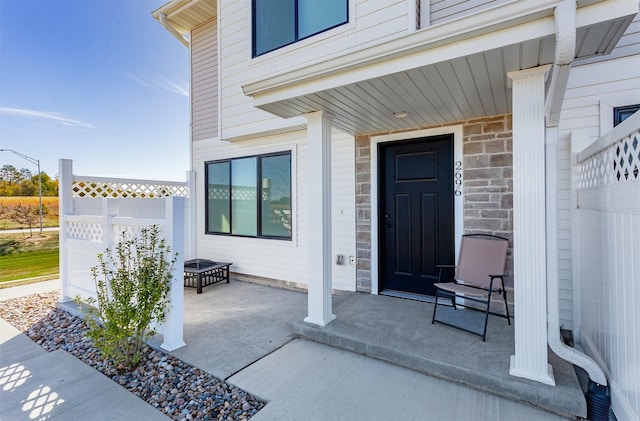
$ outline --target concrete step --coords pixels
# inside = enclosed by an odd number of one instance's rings
[[[513,326],[508,326],[505,319],[490,317],[487,341],[482,343],[481,338],[439,324],[431,325],[432,304],[396,298],[355,293],[334,298],[334,313],[338,318],[325,327],[302,322],[293,323],[292,327],[294,334],[300,337],[378,359],[436,377],[459,383],[517,401],[523,401],[540,408],[569,418],[586,417],[586,401],[572,365],[549,352],[549,360],[554,370],[556,387],[509,375],[509,357],[514,353],[513,336]]]

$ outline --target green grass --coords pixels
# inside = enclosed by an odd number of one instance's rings
[[[59,257],[58,232],[52,233],[43,233],[43,236],[35,235],[32,237],[28,237],[22,234],[8,234],[0,236],[0,278],[0,282],[3,282],[56,274],[59,273]]]

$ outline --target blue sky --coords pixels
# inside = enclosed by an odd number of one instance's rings
[[[58,173],[58,158],[73,158],[74,174],[127,178],[143,178],[183,181],[189,166],[189,51],[151,17],[151,12],[164,4],[168,0],[0,0],[0,148],[11,149],[40,160],[42,170],[53,177]],[[0,165],[9,164],[36,172],[35,166],[9,152],[0,152]]]

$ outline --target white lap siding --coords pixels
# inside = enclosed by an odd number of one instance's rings
[[[307,256],[308,225],[307,160],[306,130],[292,133],[232,143],[218,141],[194,142],[194,169],[196,173],[197,241],[197,256],[203,258],[233,262],[232,271],[248,275],[306,284],[308,275]],[[292,150],[292,189],[293,237],[291,241],[239,237],[205,234],[205,189],[204,168],[207,161],[281,151]],[[333,135],[332,146],[332,197],[333,275],[333,287],[342,290],[355,290],[355,265],[349,265],[348,256],[355,255],[355,247],[354,144],[353,137],[336,131]],[[347,261],[342,267],[335,264],[335,254],[344,254]]]
[[[192,40],[191,55],[191,100],[192,137],[193,141],[218,137],[218,58],[217,25],[214,19],[194,29],[191,35]]]
[[[338,27],[255,58],[251,58],[252,52],[251,1],[228,1],[221,0],[220,13],[220,46],[221,62],[225,64],[221,70],[221,138],[226,139],[233,139],[257,133],[268,132],[289,127],[296,127],[306,122],[303,118],[281,119],[252,106],[252,99],[243,94],[241,86],[260,78],[324,60],[335,55],[364,49],[371,46],[406,34],[408,25],[407,6],[406,0],[389,1],[385,3],[368,0],[349,0],[349,22]]]
[[[430,0],[430,10],[431,24],[437,24],[477,12],[502,4],[506,3],[510,0]]]

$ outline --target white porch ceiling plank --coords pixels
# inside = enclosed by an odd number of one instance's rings
[[[408,123],[415,127],[425,124],[424,121],[419,117],[419,113],[407,102],[407,97],[404,98],[399,94],[402,90],[400,86],[393,83],[393,79],[388,77],[377,79],[368,82],[377,89],[382,98],[387,101],[388,106],[393,106],[394,112],[406,112],[407,116],[402,119],[405,123]],[[392,89],[387,82],[388,79],[395,85]]]
[[[363,104],[350,90],[345,87],[337,89],[330,90],[323,94],[323,99],[329,103],[334,104],[338,104],[344,111],[344,113],[350,116],[351,125],[354,127],[369,127],[376,128],[383,127],[387,124],[385,119],[380,119],[378,115],[367,109]]]
[[[505,71],[514,71],[521,70],[521,50],[520,45],[514,44],[504,48],[503,54]],[[507,88],[507,99],[508,109],[511,110],[512,108],[512,95],[511,90]]]
[[[480,95],[486,115],[497,115],[498,113],[496,104],[490,84],[490,79],[488,74],[487,65],[483,54],[479,54],[468,57],[467,60],[472,73],[473,79]]]
[[[555,59],[555,37],[548,37],[541,39],[541,46],[539,56],[539,62],[541,65],[546,64],[552,64]],[[507,69],[508,72],[512,70]]]
[[[368,105],[374,111],[372,116],[380,116],[389,117],[395,112],[385,104],[379,101],[366,90],[363,86],[366,87],[366,82],[363,83],[351,85],[346,88],[357,96],[359,103]],[[382,121],[389,123],[388,129],[394,130],[404,128],[401,123],[397,121],[397,119],[386,118]]]
[[[522,60],[520,68],[525,69],[536,67],[541,63],[539,63],[540,45],[540,39],[528,41],[522,44],[522,49],[521,54]]]
[[[307,98],[310,106],[314,106],[318,109],[323,109],[335,116],[334,124],[342,130],[352,134],[359,133],[370,130],[384,124],[376,121],[369,118],[370,116],[363,107],[356,102],[349,104],[348,98],[335,92],[328,91],[312,95]]]
[[[609,22],[604,23],[592,26],[578,32],[582,37],[578,38],[580,41],[576,53],[576,57],[582,57],[589,56],[605,52],[609,45],[608,40],[611,40],[611,35],[616,33],[617,28]]]
[[[464,86],[459,80],[451,62],[436,64],[435,69],[443,80],[453,99],[461,113],[462,118],[467,119],[483,114],[476,114],[472,107],[468,97],[477,93],[473,84],[473,79],[466,80]]]
[[[509,113],[509,105],[507,99],[507,93],[505,87],[507,86],[506,73],[503,56],[503,52],[500,50],[493,50],[485,52],[485,61],[487,65],[487,70],[491,85],[491,89],[498,114]]]
[[[427,66],[420,69],[437,93],[443,107],[447,109],[452,116],[452,121],[455,121],[464,119],[464,115],[446,85],[442,77],[434,66]]]
[[[466,59],[464,58],[460,58],[452,61],[452,71],[454,72],[459,84],[465,87],[464,92],[469,109],[473,115],[486,115],[486,110],[485,110],[477,87],[473,78],[472,72]]]
[[[356,133],[351,131],[353,129],[371,124],[360,111],[345,105],[337,98],[332,96],[330,91],[329,91],[309,96],[310,103],[316,104],[316,106],[326,110],[335,117],[334,120],[335,125],[350,128],[348,133]]]
[[[285,103],[282,108],[288,109],[289,112],[294,115],[301,115],[310,112],[317,111],[317,109],[312,109],[298,98],[293,98]]]
[[[408,74],[424,94],[426,99],[429,101],[437,113],[437,120],[442,121],[454,121],[455,117],[447,107],[443,106],[442,99],[424,73],[418,69],[407,71]]]
[[[263,107],[267,111],[273,113],[284,118],[289,118],[294,116],[299,115],[305,111],[299,108],[293,100],[286,101],[269,104],[268,107]]]
[[[407,72],[403,72],[392,75],[398,85],[401,86],[404,92],[405,98],[410,98],[409,105],[412,106],[416,113],[420,113],[425,125],[432,125],[440,122],[436,118],[439,114],[433,105],[426,97],[422,91],[409,76]]]

